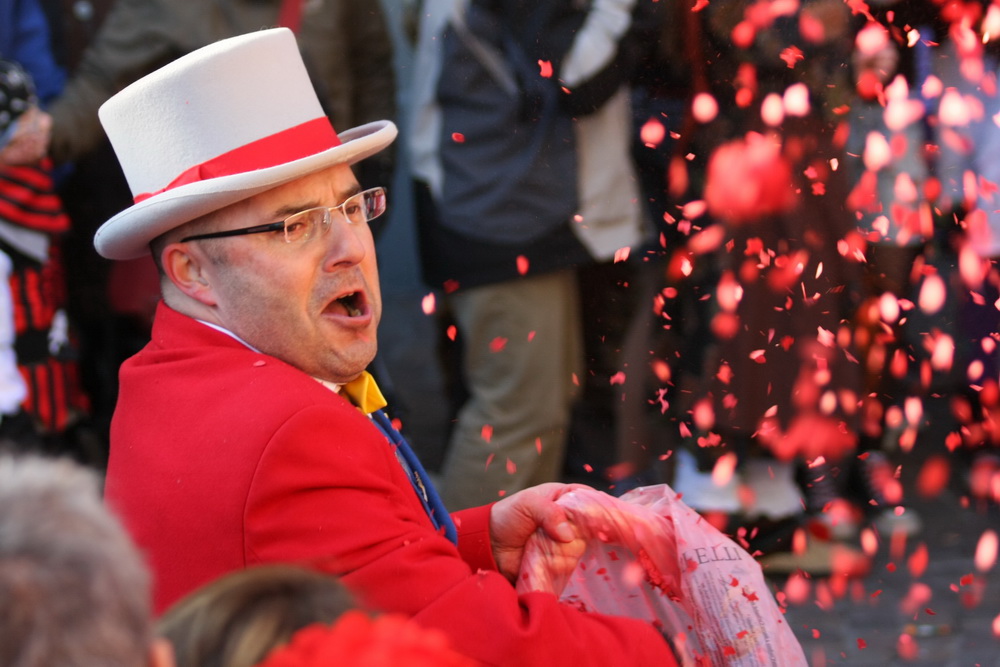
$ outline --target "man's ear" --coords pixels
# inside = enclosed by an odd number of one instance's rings
[[[187,243],[175,242],[166,245],[161,252],[161,258],[164,274],[169,281],[182,293],[200,303],[207,306],[215,306],[217,302],[207,268],[211,268],[211,263],[205,255]]]
[[[167,639],[161,638],[155,638],[150,647],[148,663],[149,667],[176,667],[176,659],[174,650],[172,645]]]

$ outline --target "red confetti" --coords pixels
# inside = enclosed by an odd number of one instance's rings
[[[553,74],[553,69],[552,65],[550,61],[542,60],[538,60],[538,64],[540,69],[540,76],[544,78],[551,78]]]
[[[867,648],[867,644],[865,640],[861,638],[857,638],[857,645],[859,649],[863,649]]]
[[[903,633],[899,638],[897,644],[897,652],[902,659],[909,660],[915,660],[919,655],[919,647],[915,639],[910,635]]]
[[[502,351],[505,347],[509,339],[502,337],[495,337],[490,343],[490,351],[496,353]]]
[[[704,195],[709,211],[727,222],[734,224],[747,223],[766,215],[781,213],[790,209],[796,200],[795,191],[788,185],[792,181],[790,164],[781,152],[781,146],[771,138],[751,132],[743,138],[728,142],[715,150],[709,159]],[[753,255],[748,241],[748,255]]]
[[[481,430],[481,436],[485,442],[490,442],[492,435],[493,431],[493,427],[490,425],[484,425]]]
[[[718,114],[719,109],[717,101],[711,94],[702,92],[697,94],[692,102],[692,116],[700,123],[708,123],[715,119]]]
[[[826,29],[822,19],[812,14],[804,8],[799,17],[799,32],[806,41],[812,44],[822,44],[826,39]]]
[[[454,132],[451,136],[452,140],[457,143],[464,143],[465,139],[464,134],[458,132]]]
[[[795,46],[790,46],[783,50],[779,57],[786,63],[788,68],[794,68],[798,61],[804,60],[804,55],[801,49]]]
[[[666,130],[663,124],[657,118],[649,118],[643,125],[640,131],[640,138],[644,145],[649,148],[654,148],[660,145],[665,138],[666,134]]]
[[[929,555],[926,545],[922,543],[915,550],[908,559],[908,567],[913,577],[920,578],[926,571],[929,560]]]
[[[512,475],[516,473],[517,468],[515,462],[508,458],[506,463],[506,467],[507,473]]]
[[[434,313],[436,308],[436,299],[434,293],[431,293],[423,297],[422,302],[422,309],[425,315],[430,315]]]
[[[943,491],[949,480],[951,468],[948,459],[941,455],[936,455],[928,458],[920,470],[917,481],[917,489],[919,494],[926,498],[935,498]]]
[[[528,272],[529,266],[529,260],[525,257],[523,255],[519,255],[516,260],[517,268],[519,275],[524,275]]]
[[[975,564],[977,569],[981,572],[989,571],[995,565],[1000,547],[1000,538],[995,530],[986,530],[981,536],[977,544],[975,555]]]
[[[755,39],[757,30],[750,21],[744,20],[737,24],[733,29],[730,36],[734,45],[741,49],[746,49],[750,47]]]

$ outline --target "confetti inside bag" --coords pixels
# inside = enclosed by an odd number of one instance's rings
[[[571,573],[565,566],[566,558],[577,558],[578,552],[567,554],[568,547],[537,533],[527,543],[517,588],[519,592],[548,591],[583,610],[649,620],[669,638],[683,666],[807,666],[802,649],[772,595],[758,563],[747,552],[680,501],[667,484],[638,488],[618,498],[591,489],[577,489],[557,499],[587,545]]]

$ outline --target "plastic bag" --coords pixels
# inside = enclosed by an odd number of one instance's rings
[[[807,666],[803,651],[773,597],[758,563],[744,550],[679,500],[676,493],[666,484],[636,489],[618,498],[590,489],[573,490],[556,500],[564,508],[579,534],[588,543],[573,572],[556,564],[565,562],[567,547],[536,532],[526,546],[517,587],[519,592],[548,591],[583,610],[649,620],[669,638],[682,666]]]

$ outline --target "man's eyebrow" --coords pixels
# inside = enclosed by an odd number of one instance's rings
[[[296,204],[288,204],[276,210],[273,214],[274,217],[282,219],[295,213],[314,208],[322,207],[324,204],[315,200]],[[341,194],[339,203],[341,203],[350,197],[355,195],[363,191],[361,186],[357,184],[344,191]]]
[[[276,210],[271,216],[278,219],[283,219],[294,214],[308,209],[320,207],[322,205],[314,200],[314,201],[298,204],[292,204],[286,205]]]

